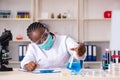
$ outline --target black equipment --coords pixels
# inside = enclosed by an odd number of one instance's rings
[[[11,58],[10,59],[8,55],[9,49],[8,51],[9,41],[12,40],[12,34],[10,30],[6,30],[5,28],[3,33],[2,31],[2,35],[0,37],[0,71],[13,71],[13,69],[11,68],[5,67],[7,66],[4,66],[9,64],[9,62],[8,62]]]

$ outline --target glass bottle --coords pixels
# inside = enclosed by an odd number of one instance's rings
[[[108,62],[107,55],[105,53],[102,57],[102,68],[103,70],[107,70],[108,68]]]

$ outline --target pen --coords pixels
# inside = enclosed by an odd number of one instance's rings
[[[41,66],[39,64],[41,60],[42,59],[39,59],[36,64],[36,68],[37,67]]]

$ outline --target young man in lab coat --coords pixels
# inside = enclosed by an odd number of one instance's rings
[[[85,57],[85,52],[86,50],[84,44],[80,43],[82,44],[77,44],[77,42],[70,37],[65,35],[54,35],[53,33],[49,32],[48,28],[43,24],[39,22],[35,22],[31,24],[30,25],[27,29],[27,35],[32,42],[33,43],[29,44],[26,55],[25,56],[21,63],[21,67],[26,70],[28,71],[32,71],[37,68],[43,69],[48,68],[61,68],[65,67],[65,66],[69,59],[71,55],[73,55],[78,59],[82,59],[82,61]]]

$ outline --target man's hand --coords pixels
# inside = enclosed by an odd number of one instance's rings
[[[29,63],[25,65],[25,69],[28,71],[33,71],[36,67],[38,65],[34,62],[33,61],[29,62]]]
[[[71,48],[71,50],[76,51],[77,55],[80,57],[84,55],[86,51],[86,49],[84,43],[82,43],[78,45],[79,46],[75,48]]]
[[[86,51],[86,50],[85,46],[82,42],[77,48],[76,50],[77,54],[79,57],[84,55]]]

